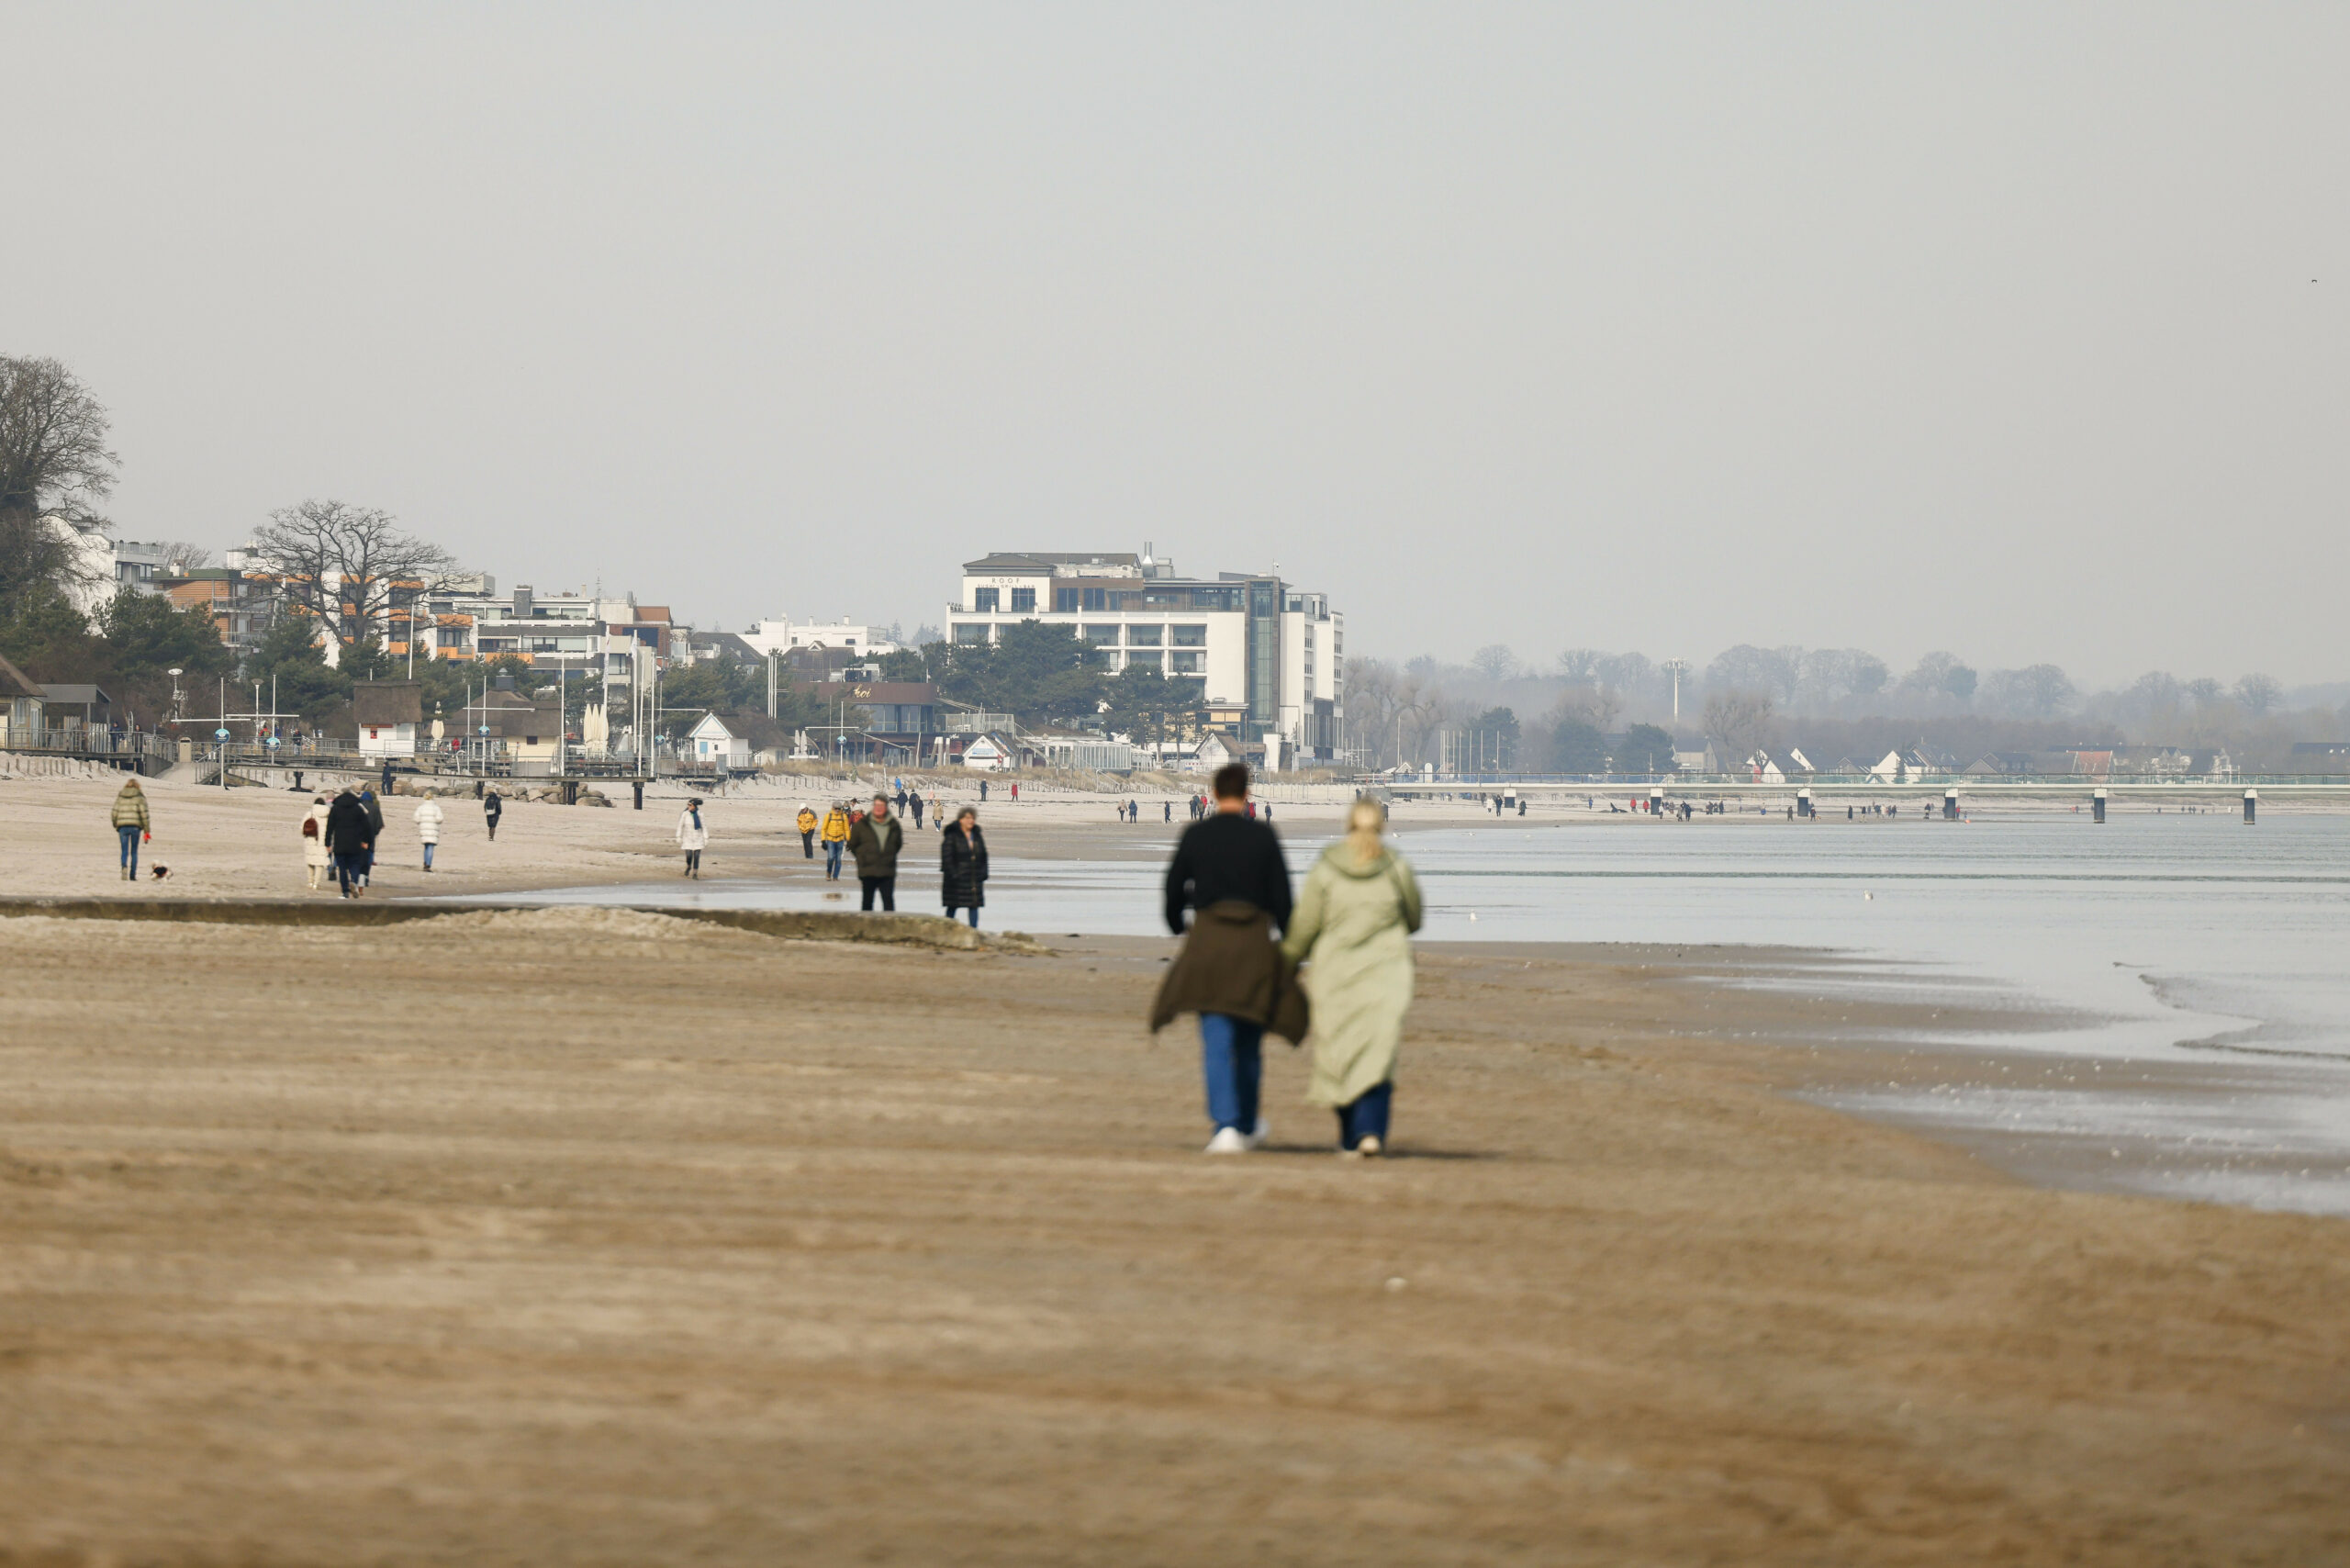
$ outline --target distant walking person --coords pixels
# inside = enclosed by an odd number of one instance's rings
[[[348,786],[333,799],[326,826],[327,843],[333,858],[341,896],[346,899],[363,896],[365,887],[365,864],[375,843],[368,814],[355,787]]]
[[[701,856],[708,840],[707,827],[699,811],[700,801],[697,798],[689,800],[677,825],[676,834],[677,842],[685,853],[685,876],[698,880]]]
[[[1422,924],[1423,905],[1416,879],[1408,864],[1383,843],[1385,814],[1376,801],[1358,799],[1348,815],[1346,836],[1326,848],[1307,876],[1281,947],[1291,963],[1312,962],[1304,983],[1312,1000],[1314,1059],[1308,1098],[1337,1112],[1341,1151],[1371,1158],[1381,1155],[1387,1146],[1395,1064],[1403,1023],[1414,992],[1414,962],[1409,938]]]
[[[1208,1115],[1214,1128],[1206,1153],[1243,1153],[1260,1146],[1270,1130],[1260,1113],[1262,1034],[1268,1026],[1295,1043],[1306,1034],[1305,999],[1286,969],[1273,937],[1276,928],[1286,931],[1292,911],[1286,858],[1272,828],[1248,816],[1248,770],[1237,762],[1220,768],[1213,778],[1215,811],[1182,834],[1164,880],[1164,914],[1170,932],[1185,934],[1187,908],[1194,913],[1186,942],[1161,983],[1150,1020],[1154,1033],[1182,1012],[1199,1014]]]
[[[1163,819],[1166,823],[1171,824],[1171,799],[1163,802]]]
[[[834,802],[829,809],[822,824],[822,835],[826,856],[826,879],[838,879],[841,874],[843,852],[851,832],[850,818],[844,802]]]
[[[898,857],[903,846],[902,827],[891,814],[887,797],[876,794],[869,812],[856,822],[849,833],[848,847],[855,859],[862,890],[861,910],[872,912],[878,893],[883,912],[894,913],[894,890]]]
[[[984,884],[989,875],[988,853],[975,807],[965,805],[941,836],[941,888],[946,917],[952,922],[958,909],[967,911],[970,927],[977,929],[984,901]]]
[[[814,858],[814,839],[819,824],[819,820],[811,807],[803,801],[800,806],[796,819],[796,826],[802,839],[804,858]]]
[[[926,802],[917,789],[909,795],[908,805],[918,831],[923,826],[923,817]]]
[[[482,796],[488,840],[494,843],[502,810],[502,800],[495,788],[488,788]]]
[[[372,869],[385,821],[381,806],[371,785],[362,783],[359,791],[359,800],[368,817],[370,831],[362,874],[362,886],[372,884]]]
[[[113,803],[110,819],[118,837],[121,879],[136,881],[140,849],[143,835],[149,834],[151,827],[149,802],[134,775],[125,780]]]
[[[986,802],[988,795],[988,781],[983,778],[979,782],[979,798],[982,804]]]
[[[322,795],[317,797],[304,818],[300,831],[309,890],[319,890],[324,872],[330,865],[326,832],[330,812],[327,798]]]
[[[416,808],[414,817],[421,846],[422,870],[430,875],[434,869],[433,859],[445,813],[433,797],[426,796]]]

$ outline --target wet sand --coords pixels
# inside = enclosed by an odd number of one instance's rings
[[[619,910],[473,914],[363,931],[23,920],[0,926],[0,1562],[2318,1562],[2350,1556],[2350,1226],[2324,1219],[2025,1187],[1953,1148],[1787,1098],[1802,998],[1735,1008],[1769,1037],[1729,1038],[1717,975],[1788,954],[1452,946],[1427,953],[1398,1095],[1398,1159],[1338,1160],[1289,1050],[1268,1062],[1273,1152],[1205,1159],[1191,1037],[1140,1029],[1165,944],[1097,938],[1041,959],[793,944]]]

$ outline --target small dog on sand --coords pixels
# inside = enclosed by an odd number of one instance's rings
[[[170,879],[173,873],[168,866],[157,864],[151,867],[151,879],[158,882]]]

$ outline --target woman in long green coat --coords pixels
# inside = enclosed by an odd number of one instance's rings
[[[1308,1098],[1337,1112],[1343,1153],[1379,1156],[1387,1143],[1393,1074],[1404,1018],[1412,999],[1415,975],[1409,938],[1424,919],[1420,893],[1411,868],[1383,842],[1384,812],[1368,798],[1352,806],[1346,836],[1325,850],[1310,872],[1283,940],[1284,953],[1294,962],[1312,961],[1304,978],[1312,1006],[1313,1068]]]

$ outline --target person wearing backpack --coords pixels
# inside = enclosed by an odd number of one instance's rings
[[[828,880],[840,879],[844,851],[852,832],[851,816],[845,802],[835,802],[829,809],[822,825],[822,840],[824,846],[826,857],[825,876]]]
[[[319,795],[303,819],[301,830],[304,861],[307,870],[308,890],[319,890],[322,877],[330,864],[327,838],[327,824],[330,812],[327,796]]]

